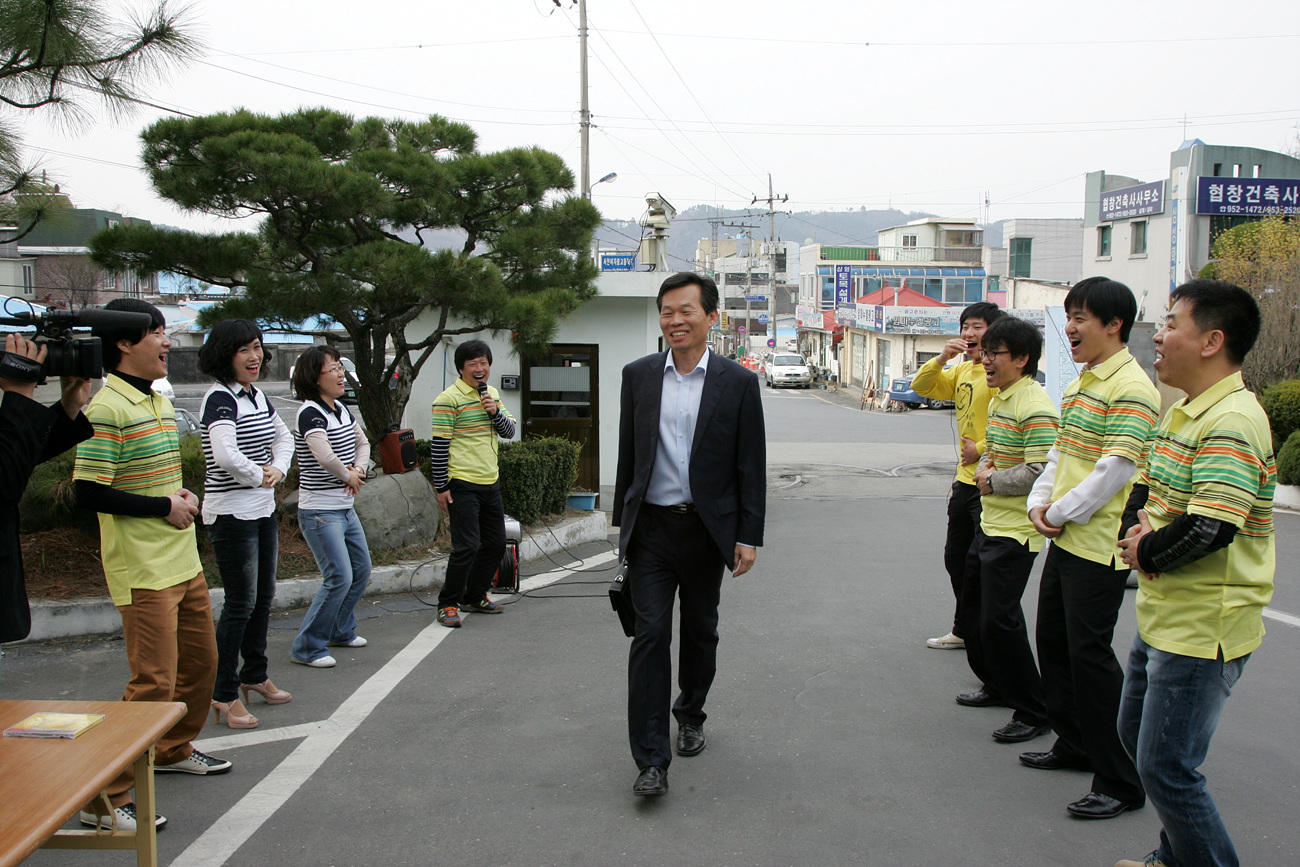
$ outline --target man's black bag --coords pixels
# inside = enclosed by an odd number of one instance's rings
[[[626,637],[633,637],[635,633],[635,614],[627,580],[628,565],[626,559],[620,562],[618,571],[609,588],[609,596],[613,610],[617,613]]]

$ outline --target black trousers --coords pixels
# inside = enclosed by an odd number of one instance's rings
[[[1050,723],[1058,738],[1051,750],[1068,759],[1087,758],[1094,771],[1092,790],[1124,801],[1144,801],[1144,791],[1133,763],[1123,748],[1117,732],[1118,711],[1123,687],[1123,671],[1112,649],[1113,633],[1129,573],[1084,559],[1052,544],[1046,559],[1041,580],[1036,629],[1037,647]]]
[[[450,483],[452,501],[448,509],[452,548],[438,602],[439,607],[474,604],[486,598],[494,576],[501,563],[506,543],[503,507],[498,484],[480,485],[453,478]]]
[[[963,587],[968,554],[980,525],[982,511],[979,491],[976,486],[954,480],[947,506],[948,521],[944,552],[945,569],[948,573],[956,602],[955,607],[953,633],[964,639],[968,636],[961,630],[961,623],[964,618],[962,609]]]
[[[1029,641],[1021,601],[1036,555],[1026,544],[1007,537],[989,536],[979,531],[968,555],[960,609],[964,618],[957,633],[965,639],[968,664],[987,690],[1013,709],[1013,719],[1035,727],[1048,723],[1042,683]]]
[[[635,525],[627,554],[629,587],[636,614],[636,628],[629,655],[628,722],[630,748],[637,767],[658,766],[666,769],[672,760],[669,715],[674,596],[680,598],[680,647],[678,665],[679,693],[670,710],[679,723],[702,724],[706,718],[704,703],[716,673],[717,625],[724,558],[697,514],[676,514],[664,508],[643,503]]]

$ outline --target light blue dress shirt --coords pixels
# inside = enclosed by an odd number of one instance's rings
[[[668,506],[693,502],[689,476],[691,451],[711,350],[706,349],[695,368],[683,376],[674,365],[672,351],[667,352],[659,418],[659,436],[654,463],[648,485],[645,501],[655,505]]]

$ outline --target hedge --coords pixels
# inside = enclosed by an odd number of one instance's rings
[[[567,507],[567,497],[573,490],[577,480],[580,445],[562,437],[542,437],[501,444],[498,459],[501,495],[506,513],[525,524],[531,524],[545,516],[563,513]],[[416,440],[416,448],[421,470],[432,482],[428,440]]]
[[[1300,379],[1290,379],[1264,388],[1260,396],[1260,402],[1268,416],[1273,434],[1273,444],[1275,452],[1279,452],[1294,431],[1300,430]]]
[[[1300,485],[1300,430],[1291,433],[1277,454],[1277,479],[1279,484],[1292,485]]]

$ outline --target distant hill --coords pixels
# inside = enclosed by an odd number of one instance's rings
[[[870,245],[876,243],[878,230],[934,215],[917,212],[903,212],[896,209],[870,210],[864,208],[854,211],[805,211],[775,214],[774,225],[776,239],[802,244],[809,240],[828,245]],[[693,261],[699,240],[713,237],[711,221],[721,218],[722,223],[756,226],[750,237],[760,241],[769,240],[767,215],[754,209],[721,210],[705,206],[694,206],[678,213],[672,222],[669,240],[670,267],[687,268]],[[607,220],[597,232],[601,247],[630,251],[637,249],[644,230],[636,221]],[[718,225],[718,238],[733,238],[745,230],[734,225]]]

